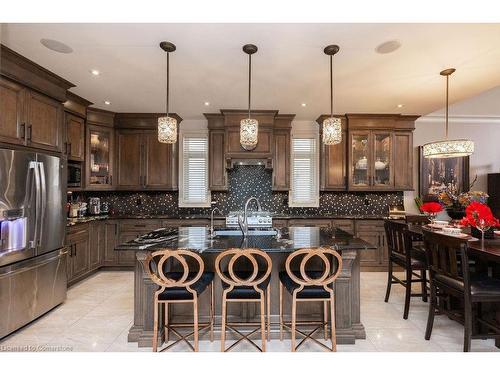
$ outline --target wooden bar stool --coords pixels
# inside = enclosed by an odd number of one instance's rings
[[[336,343],[334,289],[333,282],[339,276],[342,266],[342,260],[337,251],[329,248],[305,248],[293,252],[286,260],[285,267],[286,271],[279,272],[280,286],[280,340],[283,340],[283,328],[287,328],[291,330],[291,351],[295,352],[308,338],[330,351],[336,351]],[[296,321],[297,307],[297,302],[312,302],[317,301],[323,302],[323,321]],[[286,288],[288,292],[292,295],[292,322],[285,322],[283,318],[283,288]],[[331,340],[332,344],[331,349],[311,336],[315,333],[322,327],[323,328],[325,340],[328,338],[328,320],[327,316],[328,304],[330,305]],[[306,270],[307,263],[314,257],[320,257],[323,270]],[[317,325],[310,333],[306,333],[296,328],[297,324],[302,325]],[[292,260],[300,261],[299,270],[292,270]],[[335,258],[337,264],[335,269],[326,255],[330,255]],[[297,345],[295,345],[297,332],[305,338]]]
[[[266,317],[265,306],[267,303],[267,333],[269,337],[270,325],[270,276],[272,268],[272,261],[268,254],[259,249],[253,248],[244,249],[236,248],[232,248],[226,250],[218,255],[215,261],[215,269],[222,282],[223,293],[222,302],[221,351],[225,352],[230,350],[243,340],[246,340],[260,351],[266,351]],[[227,303],[258,302],[260,305],[260,323],[244,322],[227,322]],[[226,349],[225,347],[226,327],[238,334],[241,338]],[[246,259],[251,265],[250,270],[235,270],[236,261]],[[248,337],[261,330],[261,337],[262,343],[261,348]],[[257,326],[257,328],[247,334],[240,332],[235,326]],[[227,262],[227,271],[222,271],[221,262]]]
[[[167,350],[176,344],[182,341],[186,342],[193,351],[199,351],[198,339],[199,331],[206,328],[210,328],[210,340],[213,341],[214,303],[213,282],[214,272],[204,272],[204,263],[201,257],[194,252],[184,249],[173,250],[169,249],[162,249],[149,254],[143,262],[143,267],[153,282],[159,286],[154,298],[154,319],[153,352],[157,351],[158,340],[159,306],[164,305],[165,320],[164,325],[166,343],[169,339],[169,332],[172,331],[179,339],[160,351]],[[168,315],[169,305],[177,303],[193,303],[193,313],[194,319],[193,324],[183,323],[170,324]],[[210,285],[210,315],[209,322],[200,325],[198,321],[198,296]],[[166,272],[166,261],[177,262],[182,266],[182,271],[174,271]],[[175,328],[179,327],[193,327],[193,332],[183,335]],[[187,339],[194,335],[194,347]],[[190,263],[195,263],[191,267]]]

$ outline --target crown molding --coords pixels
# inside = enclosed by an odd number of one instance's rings
[[[478,124],[492,124],[490,123],[500,124],[500,116],[449,116],[449,123],[471,123],[471,125]],[[425,116],[420,117],[417,121],[418,123],[423,122],[444,122],[444,115],[439,116],[437,115],[431,115]]]

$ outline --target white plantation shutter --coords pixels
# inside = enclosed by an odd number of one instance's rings
[[[292,183],[289,200],[289,206],[302,207],[319,207],[319,171],[317,143],[317,138],[310,138],[292,138],[292,160],[291,183]]]
[[[182,149],[181,170],[180,177],[181,181],[180,186],[179,206],[186,207],[203,207],[210,206],[210,196],[208,188],[208,137],[205,135],[191,135],[187,134],[182,136]]]

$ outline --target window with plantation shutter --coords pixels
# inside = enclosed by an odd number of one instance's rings
[[[179,203],[179,207],[210,207],[210,193],[208,187],[208,134],[188,134],[181,134],[180,155],[180,176]]]
[[[291,189],[289,195],[289,206],[294,207],[319,207],[319,167],[318,142],[317,137],[292,137],[291,160]]]

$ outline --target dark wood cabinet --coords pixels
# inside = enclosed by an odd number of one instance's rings
[[[118,230],[118,221],[113,221],[107,220],[104,225],[105,241],[104,249],[103,266],[112,266],[117,265],[118,261],[118,255],[115,249],[117,244]]]
[[[163,144],[158,141],[156,131],[130,130],[120,129],[116,131],[116,167],[117,175],[116,188],[126,190],[141,190],[145,189],[156,190],[177,190],[177,144]]]
[[[13,144],[25,144],[25,139],[25,94],[26,90],[24,87],[2,77],[0,77],[0,141]]]
[[[394,188],[397,190],[413,190],[413,136],[412,132],[394,132],[394,149],[393,153],[394,167]]]
[[[114,133],[112,128],[107,126],[95,125],[88,122],[86,133],[86,145],[85,160],[86,168],[85,179],[86,183],[85,186],[87,190],[110,190],[113,186],[113,175],[114,167],[113,163],[114,141]]]
[[[271,128],[265,128],[259,127],[258,136],[258,142],[256,148],[250,151],[247,151],[241,147],[240,142],[240,131],[239,127],[232,127],[227,129],[226,133],[227,141],[227,152],[229,155],[240,154],[244,154],[250,152],[254,154],[263,154],[270,155],[272,151],[272,141],[273,133]]]
[[[356,220],[356,236],[377,247],[374,249],[365,250],[360,252],[360,265],[366,269],[373,270],[384,270],[387,266],[387,247],[383,222],[383,220]]]
[[[213,191],[227,191],[228,187],[228,182],[225,158],[225,130],[209,130],[209,189]]]
[[[272,189],[276,191],[288,191],[290,187],[290,129],[284,130],[275,130],[273,138],[274,145],[273,150],[273,172]]]
[[[152,231],[160,228],[160,220],[121,220],[119,223],[117,242],[119,244],[127,242]],[[118,266],[131,266],[135,265],[136,258],[135,255],[135,251],[117,251],[118,259]]]
[[[98,268],[102,265],[104,257],[106,242],[106,230],[104,222],[100,221],[95,221],[90,224],[90,240],[89,247],[90,245],[89,258],[89,264],[90,272]]]
[[[90,271],[90,255],[89,232],[89,224],[80,224],[70,228],[67,237],[67,246],[69,250],[67,267],[68,271],[68,283],[72,283],[77,281],[80,279]]]
[[[66,133],[65,150],[69,160],[78,161],[84,161],[85,157],[85,120],[81,118],[65,112]]]
[[[27,145],[37,148],[51,151],[62,152],[62,139],[63,107],[61,103],[46,96],[28,89],[26,103],[27,107],[26,128],[26,133]]]

